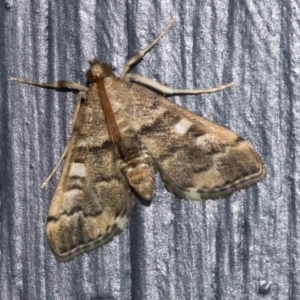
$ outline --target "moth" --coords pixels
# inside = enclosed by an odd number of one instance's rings
[[[63,262],[68,261],[81,254],[89,252],[107,243],[123,230],[125,225],[130,220],[136,197],[148,200],[152,198],[154,186],[153,180],[155,171],[159,171],[167,190],[182,199],[215,199],[228,196],[237,190],[246,188],[262,180],[266,173],[261,159],[250,143],[246,141],[231,130],[203,118],[169,101],[160,95],[185,94],[197,94],[217,91],[230,87],[232,83],[206,90],[174,90],[136,74],[128,73],[132,65],[137,63],[151,49],[173,24],[174,17],[157,37],[145,48],[135,53],[125,65],[120,78],[113,75],[109,66],[94,59],[90,61],[90,67],[86,75],[88,86],[83,86],[77,83],[65,81],[59,81],[51,83],[43,83],[11,78],[12,80],[42,87],[61,88],[69,88],[78,90],[74,112],[71,137],[57,165],[45,181],[43,186],[48,182],[60,164],[65,159],[64,166],[50,205],[47,221],[47,236],[51,249],[58,260]]]

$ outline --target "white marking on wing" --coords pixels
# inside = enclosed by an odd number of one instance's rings
[[[69,190],[64,193],[65,199],[65,200],[66,201],[62,202],[61,211],[66,211],[64,212],[69,213],[74,209],[74,205],[80,203],[83,197],[83,191],[79,189],[71,189],[73,190]]]
[[[74,201],[79,195],[80,194],[82,194],[82,191],[78,189],[71,189],[73,190],[66,191],[65,194],[65,198],[67,203]]]
[[[177,124],[173,125],[173,127],[179,134],[184,135],[193,124],[193,123],[186,119],[181,119]]]
[[[149,165],[144,163],[140,163],[136,166],[139,168],[149,167]]]
[[[133,170],[132,166],[131,168],[130,166],[127,170],[126,174],[128,174],[132,172]]]
[[[116,220],[116,223],[119,228],[119,229],[123,230],[126,224],[129,220],[127,216],[126,215],[124,216],[118,220]]]
[[[204,134],[206,135],[199,136],[196,140],[196,145],[198,145],[204,147],[208,144],[206,143],[212,144],[216,144],[218,142],[215,138],[208,134]]]
[[[67,191],[65,192],[65,196],[67,200],[73,200],[78,194],[79,189],[78,191],[78,189],[74,189],[74,190]]]
[[[82,163],[72,163],[69,174],[70,177],[75,176],[81,177],[85,177],[86,175],[86,169],[84,164]]]
[[[79,148],[80,147],[85,147],[86,145],[86,141],[84,140],[80,140],[77,144],[76,146]]]
[[[143,150],[142,153],[142,155],[140,155],[140,158],[146,158],[151,156],[149,155],[147,150]]]

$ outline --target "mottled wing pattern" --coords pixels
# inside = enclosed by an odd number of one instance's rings
[[[75,256],[92,250],[108,242],[117,234],[121,232],[130,217],[135,200],[119,167],[119,158],[114,145],[110,140],[99,100],[96,96],[97,90],[88,92],[87,99],[83,101],[72,134],[69,148],[63,170],[50,206],[47,224],[47,235],[52,250],[59,261],[69,261]],[[92,89],[97,89],[96,85]]]
[[[118,94],[123,96],[127,95],[126,113],[129,119],[149,153],[155,161],[167,189],[178,197],[186,199],[214,199],[227,196],[239,189],[245,188],[261,180],[265,175],[265,170],[262,161],[250,143],[246,141],[231,130],[205,119],[179,106],[143,87],[133,83],[127,83],[115,78],[105,80],[108,88],[111,92],[110,98],[114,98],[113,85],[118,84]]]

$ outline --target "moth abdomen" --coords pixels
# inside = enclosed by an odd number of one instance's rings
[[[142,151],[138,150],[136,151],[132,151],[128,156],[126,155],[122,157],[120,165],[120,169],[128,181],[131,188],[142,198],[149,201],[152,197],[153,191],[153,178],[154,174],[153,161],[151,157],[146,150]]]
[[[153,160],[145,147],[141,142],[137,134],[132,127],[127,125],[123,119],[122,124],[123,128],[121,129],[122,139],[118,146],[118,150],[121,160],[120,165],[120,169],[126,178],[131,189],[142,198],[149,201],[152,197],[153,191],[153,179],[154,175]]]
[[[153,182],[153,178],[154,170],[153,172],[152,162],[151,164],[147,163],[139,163],[133,167],[129,164],[126,164],[122,165],[120,169],[127,179],[130,186],[134,191],[137,194],[143,199],[146,200],[151,200],[153,192],[154,185]]]

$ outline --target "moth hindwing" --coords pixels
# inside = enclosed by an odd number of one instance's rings
[[[134,193],[143,199],[150,200],[153,192],[153,178],[155,168],[159,171],[168,191],[183,199],[214,199],[227,196],[239,189],[245,188],[261,180],[266,175],[263,163],[251,144],[230,130],[199,116],[180,107],[145,87],[128,81],[138,81],[164,94],[194,94],[217,91],[233,85],[229,84],[220,87],[206,90],[173,90],[136,74],[128,73],[132,64],[140,60],[157,42],[173,23],[173,18],[157,38],[144,49],[136,53],[125,65],[120,78],[114,76],[108,66],[100,63],[95,59],[90,62],[91,67],[87,73],[88,87],[72,82],[60,81],[52,83],[40,83],[11,78],[14,80],[43,87],[70,88],[79,90],[75,107],[72,134],[67,146],[58,164],[46,181],[50,179],[61,161],[66,160],[50,206],[47,224],[47,236],[52,250],[58,261],[69,261],[77,255],[93,250],[108,242],[123,229],[130,217],[135,203]]]

